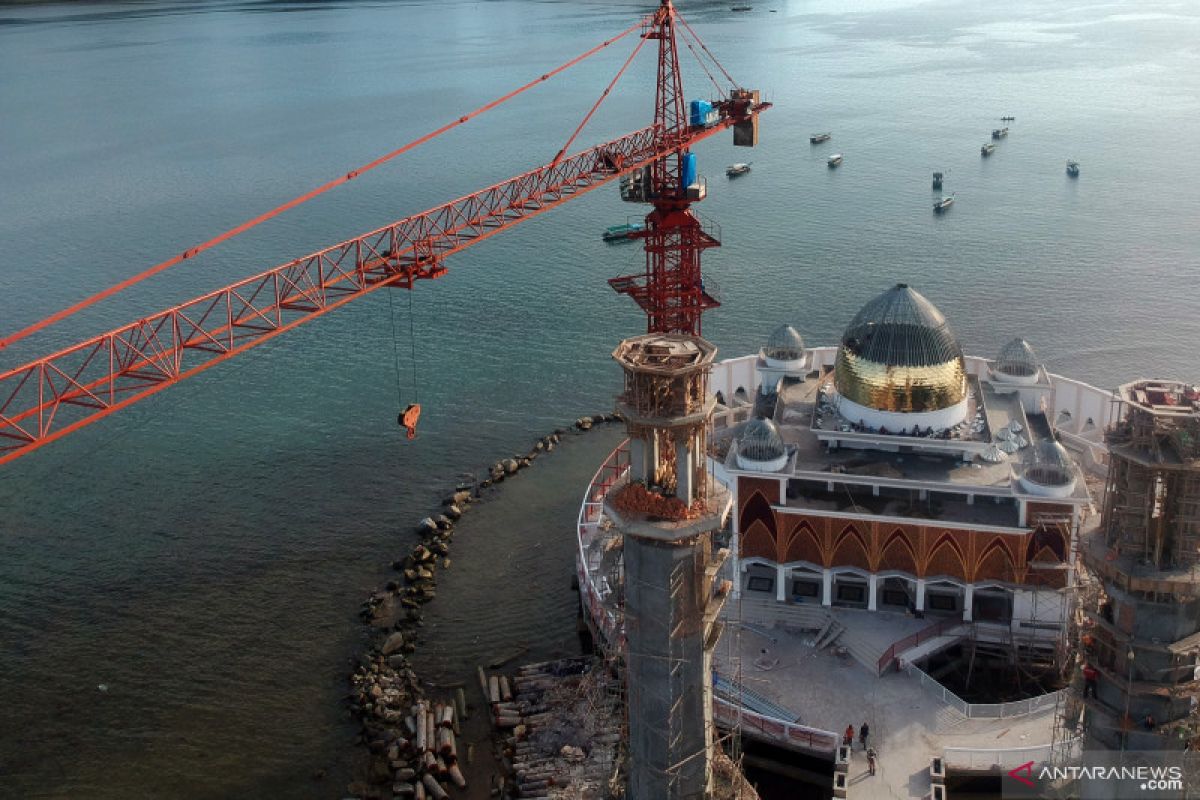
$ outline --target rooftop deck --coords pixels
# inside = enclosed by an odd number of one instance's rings
[[[837,654],[837,648],[815,649],[811,632],[755,624],[760,611],[753,603],[742,601],[742,622],[732,621],[716,651],[715,666],[723,676],[740,672],[742,684],[765,700],[794,713],[802,725],[840,733],[853,724],[856,736],[848,776],[848,798],[925,798],[930,791],[929,760],[938,755],[955,764],[1014,767],[1030,759],[1038,759],[1052,739],[1053,704],[1019,717],[970,719],[924,686],[921,672],[889,672],[879,678],[857,660],[871,657],[877,649],[881,655],[889,644],[929,622],[895,614],[834,610],[837,622],[845,626],[854,648],[865,651],[856,657]],[[868,775],[865,753],[857,743],[858,729],[865,720],[870,728],[869,744],[878,752],[877,775]]]

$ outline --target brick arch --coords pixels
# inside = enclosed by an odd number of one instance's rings
[[[771,503],[761,491],[755,490],[743,504],[739,519],[739,530],[747,531],[755,521],[763,524],[773,541],[776,537],[777,533],[775,514],[771,507]]]
[[[888,535],[880,549],[879,570],[895,570],[905,572],[915,576],[919,573],[916,551],[906,533],[902,529],[896,528]]]
[[[994,537],[987,545],[975,565],[973,581],[986,580],[995,580],[1007,582],[1013,582],[1016,578],[1016,559],[1002,537]]]
[[[807,521],[801,521],[793,529],[789,540],[780,559],[781,563],[789,563],[799,561],[805,561],[815,564],[825,564],[817,534]]]
[[[960,546],[948,532],[944,532],[935,539],[927,554],[923,575],[945,575],[967,580],[966,560]]]
[[[1028,562],[1039,561],[1051,561],[1060,563],[1065,561],[1066,547],[1065,539],[1061,532],[1054,530],[1040,529],[1035,531],[1029,538],[1026,550]],[[1047,553],[1049,557],[1044,557]]]
[[[847,525],[842,531],[835,542],[832,554],[827,566],[853,566],[869,571],[871,568],[866,541],[861,533],[853,526]]]
[[[739,536],[739,558],[746,558],[760,557],[772,561],[777,561],[776,543],[773,535],[762,522],[755,520],[749,527],[742,530]]]

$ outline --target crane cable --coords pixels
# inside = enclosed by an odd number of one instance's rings
[[[674,16],[679,20],[701,48],[709,57],[729,82],[735,89],[739,85],[725,69],[703,42],[683,17],[674,11]]]
[[[0,340],[0,350],[56,323],[207,250],[359,176],[467,122],[566,70],[623,38],[644,25],[648,17],[644,17],[624,31],[501,97],[407,144],[223,233],[69,306]]]
[[[406,429],[408,439],[415,439],[416,429],[421,413],[421,406],[419,402],[419,386],[415,337],[415,325],[413,305],[413,286],[408,286],[408,309],[410,352],[412,374],[411,389],[412,402],[403,407],[397,418],[397,424]],[[401,369],[395,307],[392,292],[388,292],[397,397],[398,405],[404,405],[404,395],[401,378]]]
[[[682,38],[684,43],[692,54],[703,71],[715,88],[719,97],[722,92],[722,88],[710,71],[693,45],[688,39],[685,28],[685,34]]]

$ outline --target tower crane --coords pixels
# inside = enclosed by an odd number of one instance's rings
[[[619,181],[623,200],[652,204],[643,230],[635,234],[645,242],[645,272],[610,280],[614,290],[630,296],[646,312],[648,332],[700,334],[702,312],[719,305],[702,281],[701,252],[719,244],[690,208],[705,195],[705,184],[695,173],[691,145],[732,128],[735,146],[755,146],[759,113],[771,107],[754,91],[738,86],[668,0],[661,0],[656,11],[620,35],[501,98],[391,154],[1,340],[0,349],[122,289],[182,261],[359,174],[507,100],[637,29],[641,41],[568,141],[550,163],[468,195],[302,257],[0,373],[0,464],[9,462],[353,300],[387,287],[412,289],[416,282],[445,275],[447,257],[598,187]],[[645,43],[657,42],[658,62],[654,124],[568,156],[568,148]],[[683,92],[678,46],[680,41],[695,54],[719,93],[713,103],[688,106]],[[710,59],[729,82],[725,90],[713,77],[696,47]],[[414,425],[419,411],[401,414]]]

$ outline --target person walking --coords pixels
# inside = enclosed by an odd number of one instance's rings
[[[854,739],[854,730],[852,725],[848,725],[844,733],[843,740],[843,746],[852,747]]]
[[[868,750],[867,742],[869,734],[869,727],[867,722],[865,722],[860,726],[859,733],[859,739],[863,750]]]
[[[873,777],[876,773],[876,762],[877,754],[874,748],[867,748],[866,752],[868,764],[868,774]]]

